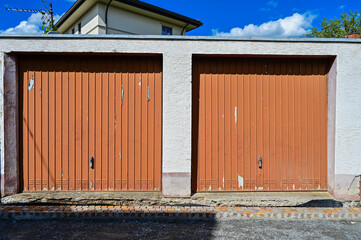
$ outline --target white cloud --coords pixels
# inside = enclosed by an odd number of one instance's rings
[[[4,30],[0,30],[0,34],[41,34],[44,32],[41,30],[42,22],[42,14],[38,13],[33,13],[28,19],[20,22],[17,26]],[[55,15],[54,18],[55,23],[60,17],[60,15]]]
[[[276,8],[278,4],[278,2],[272,1],[268,1],[267,4],[268,5],[274,8]]]
[[[338,9],[342,10],[347,6],[345,5],[340,5],[338,8]]]
[[[266,3],[267,7],[260,8],[260,11],[269,11],[273,8],[276,8],[278,6],[278,2],[272,1],[273,0],[269,1]]]
[[[242,28],[237,27],[233,28],[230,32],[218,32],[218,30],[213,30],[213,35],[218,36],[243,37],[262,37],[279,38],[300,37],[305,35],[309,30],[311,26],[312,28],[312,23],[316,16],[310,13],[301,14],[295,13],[291,16],[286,17],[280,19],[276,21],[271,21],[258,25],[251,24],[247,25]]]

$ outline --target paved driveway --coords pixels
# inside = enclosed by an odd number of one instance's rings
[[[361,222],[329,221],[265,221],[257,220],[212,222],[175,222],[171,223],[159,222],[134,222],[112,221],[90,221],[64,220],[54,221],[32,220],[30,221],[0,221],[0,239],[98,239],[102,240],[109,239],[294,239],[361,239]]]

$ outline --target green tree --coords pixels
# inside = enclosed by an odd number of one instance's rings
[[[43,14],[42,17],[42,25],[41,29],[45,32],[43,33],[46,34],[51,31],[57,31],[58,29],[58,28],[54,26],[52,30],[52,24],[51,17],[50,17],[47,15]]]
[[[342,13],[340,18],[326,19],[325,17],[321,22],[319,28],[315,27],[305,36],[309,37],[320,38],[346,38],[350,33],[354,32],[361,33],[361,11],[356,10],[355,12],[350,11],[350,13]]]

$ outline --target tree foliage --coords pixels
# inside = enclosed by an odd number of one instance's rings
[[[45,32],[43,33],[46,34],[51,31],[56,31],[59,29],[54,26],[52,30],[52,25],[51,18],[48,16],[44,14],[41,19],[42,19],[42,25],[41,29]]]
[[[348,35],[353,32],[361,33],[361,11],[356,10],[355,12],[350,11],[350,13],[342,13],[340,18],[326,19],[325,17],[321,22],[319,28],[315,27],[305,36],[309,37],[322,38],[347,38]]]

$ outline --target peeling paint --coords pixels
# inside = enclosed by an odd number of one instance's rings
[[[242,187],[243,188],[244,183],[243,178],[243,176],[242,178],[239,174],[238,177],[238,188]]]
[[[210,185],[208,191],[211,191],[212,189]]]
[[[264,188],[263,187],[259,187],[258,190],[263,190]]]
[[[141,86],[141,79],[138,84],[139,86],[140,88]]]
[[[225,188],[225,179],[223,174],[223,188]]]
[[[121,95],[122,101],[124,96],[123,82],[121,84]]]
[[[33,76],[29,83],[28,87],[28,91],[29,91],[34,88],[34,76]]]
[[[119,150],[119,160],[121,160],[121,152]]]
[[[293,190],[295,190],[295,184],[293,184]]]
[[[93,184],[90,180],[89,185],[89,189],[92,189]]]
[[[235,114],[234,112],[235,116],[235,126],[237,126],[237,106],[235,106]]]

